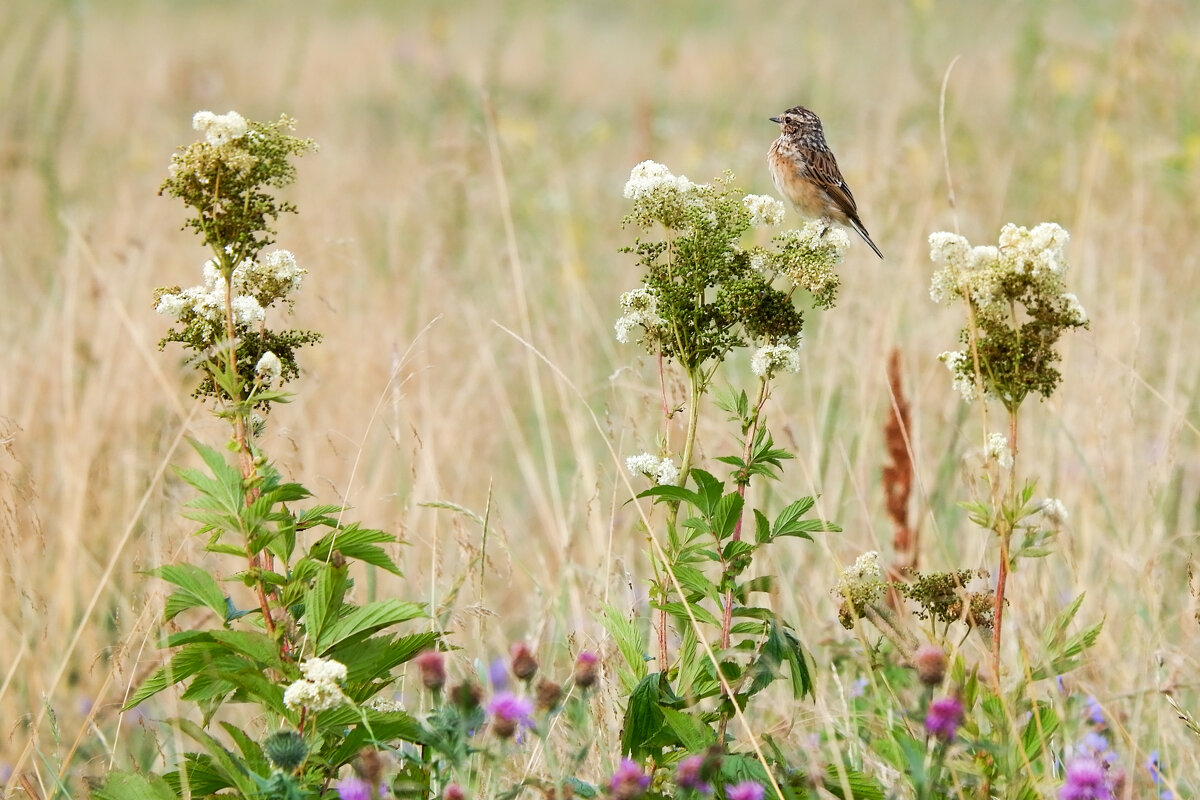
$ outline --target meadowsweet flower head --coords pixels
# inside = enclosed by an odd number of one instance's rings
[[[645,774],[640,766],[630,759],[626,758],[622,760],[610,779],[609,786],[611,796],[616,800],[634,800],[644,794],[650,783],[650,776]]]
[[[512,737],[519,726],[529,727],[533,724],[531,716],[533,709],[532,703],[526,698],[515,695],[509,692],[501,692],[494,697],[487,707],[487,711],[492,719],[492,728],[496,735],[506,739]]]
[[[973,368],[971,368],[968,354],[964,351],[947,351],[940,354],[938,358],[947,368],[953,376],[953,387],[962,397],[964,401],[970,403],[978,396]]]
[[[1012,450],[1009,445],[1008,437],[1002,433],[994,432],[988,435],[985,446],[985,459],[994,460],[1001,469],[1010,469],[1014,463]]]
[[[964,710],[961,701],[953,696],[945,696],[933,701],[930,705],[925,720],[925,728],[928,735],[944,742],[949,742],[955,738],[958,727],[962,722]]]
[[[676,176],[664,165],[648,159],[633,167],[624,189],[624,195],[627,199],[636,200],[658,194],[669,193],[686,192],[696,186],[684,176]]]
[[[1113,800],[1114,796],[1110,782],[1107,768],[1102,762],[1086,756],[1081,756],[1073,759],[1067,764],[1064,775],[1064,783],[1058,793],[1059,800]]]
[[[678,468],[670,458],[659,458],[649,453],[637,454],[626,459],[626,467],[631,474],[639,474],[649,478],[659,485],[675,485],[679,476]]]
[[[986,395],[1001,400],[1010,411],[1016,408],[1031,391],[1047,397],[1062,379],[1055,365],[1061,359],[1054,347],[1064,330],[1088,326],[1088,315],[1075,295],[1067,292],[1064,278],[1067,268],[1065,249],[1069,234],[1055,223],[1041,223],[1031,230],[1008,223],[1001,231],[997,245],[972,246],[963,236],[940,231],[929,235],[930,259],[938,268],[931,278],[930,297],[936,303],[948,305],[964,300],[971,308],[971,325],[962,332],[963,341],[974,343]],[[959,382],[973,376],[975,366],[960,360],[946,363]]]
[[[751,224],[757,227],[775,226],[782,223],[785,215],[785,205],[774,197],[763,195],[745,195],[742,200],[743,204],[751,214]]]
[[[624,343],[630,342],[632,332],[639,326],[644,330],[640,341],[650,349],[666,335],[665,320],[657,314],[657,297],[645,284],[621,295],[620,304],[623,313],[617,320],[614,326],[617,341]]]
[[[345,665],[335,660],[316,657],[311,657],[300,663],[300,670],[304,677],[315,682],[321,682],[340,683],[346,680],[347,674],[347,669]]]
[[[763,800],[765,792],[763,785],[755,781],[745,781],[724,787],[727,800]]]
[[[779,371],[794,372],[800,372],[801,362],[799,351],[800,343],[797,339],[793,344],[783,342],[762,347],[755,352],[751,359],[751,368],[754,374],[760,377],[770,377]]]
[[[1038,506],[1037,511],[1052,525],[1059,527],[1065,524],[1069,517],[1068,511],[1063,503],[1058,498],[1046,497]]]
[[[234,110],[222,115],[216,115],[209,111],[199,111],[194,114],[192,123],[195,130],[204,134],[208,144],[219,146],[231,141],[242,138],[247,132],[248,128],[246,120]]]
[[[801,230],[787,231],[774,238],[780,249],[773,262],[775,269],[793,285],[811,294],[815,305],[820,308],[833,308],[840,285],[840,279],[834,268],[843,261],[850,242],[848,234],[839,227],[831,227],[822,220],[809,221]]]
[[[318,712],[338,707],[347,703],[348,699],[335,683],[324,681],[318,682],[302,679],[294,682],[285,690],[283,700],[285,705],[289,708],[295,710],[303,707],[312,712]]]
[[[256,377],[263,385],[268,386],[280,380],[282,372],[282,364],[279,359],[273,352],[267,351],[260,358],[256,365],[255,370]]]

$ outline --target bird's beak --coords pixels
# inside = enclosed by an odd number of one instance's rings
[[[769,118],[769,121],[781,124],[781,120],[777,117],[773,117]]]

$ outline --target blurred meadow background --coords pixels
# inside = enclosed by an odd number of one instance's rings
[[[1129,753],[1172,752],[1174,775],[1200,774],[1200,746],[1161,692],[1196,712],[1200,651],[1192,568],[1200,508],[1199,353],[1200,7],[1186,0],[1039,2],[454,2],[6,2],[0,8],[0,653],[0,780],[19,793],[14,769],[37,769],[72,786],[132,760],[139,731],[172,712],[165,694],[138,715],[117,713],[131,686],[157,664],[163,586],[142,571],[198,551],[177,511],[191,495],[168,466],[195,462],[185,437],[221,444],[226,431],[189,397],[195,379],[176,349],[156,350],[169,321],[153,312],[154,287],[193,284],[206,257],[177,202],[155,196],[174,148],[195,139],[190,117],[199,108],[268,120],[287,112],[321,150],[302,159],[278,239],[310,273],[291,325],[323,332],[325,341],[303,352],[294,402],[274,409],[263,448],[323,502],[348,503],[362,522],[402,534],[404,580],[362,575],[362,592],[424,601],[443,611],[460,672],[524,637],[550,661],[568,644],[611,650],[596,616],[601,601],[629,610],[644,602],[648,552],[615,458],[653,449],[662,429],[656,361],[613,338],[618,296],[639,283],[622,189],[631,166],[649,157],[699,182],[731,169],[743,190],[773,194],[764,156],[778,129],[766,119],[797,103],[817,111],[885,263],[856,240],[844,266],[840,306],[809,321],[802,373],[781,380],[766,413],[777,438],[801,457],[785,466],[787,495],[820,494],[818,512],[845,530],[776,549],[770,570],[786,578],[773,603],[809,626],[801,633],[817,658],[818,699],[779,717],[799,737],[839,708],[826,645],[855,640],[837,625],[837,571],[866,549],[892,549],[881,484],[889,352],[899,350],[911,412],[922,567],[987,566],[988,538],[965,519],[961,459],[983,441],[936,355],[956,347],[962,316],[929,301],[928,233],[956,229],[976,244],[994,243],[1001,225],[1057,221],[1071,233],[1068,282],[1092,317],[1092,330],[1065,338],[1064,383],[1050,401],[1024,406],[1022,464],[1072,515],[1051,557],[1024,564],[1010,579],[1009,648],[1035,645],[1046,622],[1083,590],[1082,622],[1106,621],[1077,688],[1103,704]],[[736,450],[732,426],[716,424],[701,433],[702,458]],[[944,108],[952,206],[938,125],[941,84],[953,59]],[[486,532],[467,515],[427,503],[457,503],[487,518]],[[983,663],[982,641],[966,650]]]

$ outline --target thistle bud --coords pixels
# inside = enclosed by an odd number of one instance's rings
[[[512,672],[519,680],[529,681],[537,671],[539,665],[525,642],[517,642],[510,645],[511,667]]]
[[[917,671],[918,677],[922,684],[932,687],[940,685],[944,679],[947,667],[947,656],[941,647],[931,644],[926,644],[918,648],[913,656],[913,663]]]
[[[308,747],[299,733],[293,730],[279,730],[267,737],[263,744],[264,753],[272,765],[277,769],[289,774],[295,771],[304,761],[307,755]]]

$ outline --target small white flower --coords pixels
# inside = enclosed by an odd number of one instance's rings
[[[635,200],[655,193],[664,189],[682,192],[686,192],[696,186],[684,176],[674,176],[666,166],[651,160],[647,160],[637,165],[631,170],[630,177],[624,188],[624,197]]]
[[[780,371],[793,372],[799,372],[801,368],[801,362],[799,350],[801,344],[797,341],[794,346],[786,343],[781,343],[765,346],[757,350],[751,358],[751,369],[756,376],[763,377],[769,377]]]
[[[1069,515],[1064,504],[1059,499],[1048,497],[1041,501],[1038,507],[1037,511],[1043,516],[1053,525],[1057,527],[1062,526],[1068,520]]]
[[[984,449],[985,457],[990,460],[994,460],[1003,469],[1010,469],[1014,464],[1013,454],[1007,436],[1001,433],[990,433],[987,438],[986,444]]]
[[[1079,301],[1076,295],[1072,293],[1067,293],[1062,295],[1063,299],[1067,302],[1068,306],[1067,310],[1072,319],[1079,324],[1085,324],[1088,320],[1088,316],[1086,311]]]
[[[322,682],[341,683],[347,678],[347,666],[333,659],[324,659],[317,657],[310,657],[299,666],[303,675],[308,679],[315,682]]]
[[[842,572],[835,593],[844,598],[849,598],[857,606],[861,606],[881,598],[886,590],[886,583],[879,562],[879,553],[875,551],[867,551],[859,556],[853,565]]]
[[[933,273],[929,293],[932,301],[939,304],[948,304],[958,297],[959,290],[958,271],[951,267],[947,267]]]
[[[284,249],[278,249],[266,255],[264,265],[271,275],[278,281],[291,283],[292,290],[299,290],[303,275],[308,271],[298,267],[294,254]]]
[[[248,127],[245,119],[235,111],[230,111],[223,115],[216,115],[208,111],[198,111],[193,117],[193,128],[205,134],[206,141],[211,145],[218,146],[240,138],[246,134]]]
[[[928,238],[931,261],[936,264],[942,264],[962,268],[967,265],[971,247],[968,241],[961,235],[943,231],[931,233]]]
[[[962,397],[965,402],[973,402],[977,396],[976,387],[973,374],[962,369],[968,354],[964,351],[947,351],[939,354],[938,359],[943,362],[953,376],[953,387]]]
[[[629,472],[645,476],[660,485],[674,485],[678,479],[679,470],[670,458],[659,458],[648,452],[626,458],[626,466]]]
[[[742,202],[751,214],[751,223],[756,227],[775,226],[782,223],[785,213],[785,207],[782,202],[773,197],[765,195],[745,195]]]
[[[254,297],[249,295],[239,295],[233,299],[231,304],[235,324],[249,326],[265,320],[265,311]]]
[[[189,305],[185,297],[181,294],[167,293],[161,295],[158,302],[155,307],[155,311],[160,314],[173,317],[178,319]]]
[[[265,386],[269,386],[280,380],[282,371],[282,365],[280,359],[272,352],[268,351],[261,356],[256,365],[255,373],[259,381]]]
[[[335,683],[322,681],[318,682],[305,679],[301,679],[289,685],[285,691],[283,700],[286,706],[292,709],[306,708],[311,712],[317,712],[338,707],[350,701]]]
[[[397,712],[405,710],[404,704],[394,699],[384,697],[380,695],[376,695],[364,703],[362,706],[368,709],[384,713]]]

